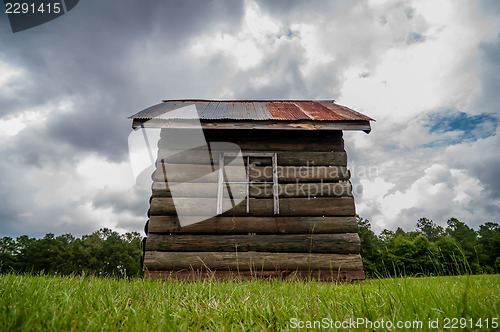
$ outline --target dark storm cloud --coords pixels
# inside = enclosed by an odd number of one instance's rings
[[[92,205],[97,208],[111,208],[116,213],[128,212],[133,215],[144,218],[149,207],[149,202],[141,198],[148,197],[150,194],[150,190],[144,189],[137,186],[128,191],[120,191],[107,188],[99,190],[93,199]]]
[[[127,137],[131,129],[131,122],[126,117],[172,95],[183,97],[178,91],[201,91],[203,86],[190,90],[191,85],[211,85],[210,80],[203,80],[195,75],[183,75],[189,68],[182,49],[189,45],[192,38],[215,29],[233,29],[239,25],[243,14],[243,1],[134,1],[130,0],[100,1],[81,1],[72,11],[46,24],[28,30],[13,34],[4,15],[0,15],[0,61],[21,74],[9,80],[0,93],[0,118],[7,119],[31,110],[42,110],[35,121],[15,136],[7,138],[0,146],[0,173],[3,180],[0,189],[0,234],[27,234],[39,236],[48,232],[82,234],[92,232],[104,223],[89,212],[89,207],[118,209],[117,203],[100,191],[95,202],[85,195],[94,194],[87,188],[79,188],[76,184],[80,181],[76,169],[78,162],[92,155],[112,161],[122,161],[127,159]],[[129,207],[116,226],[142,224],[145,220],[132,217],[138,214],[145,215],[144,207],[148,199],[129,200],[138,197],[126,191],[113,193],[116,197],[125,198]],[[138,209],[132,216],[128,211],[133,208]],[[68,191],[68,182],[76,185]],[[61,109],[61,105],[69,105],[67,110]]]
[[[29,181],[25,181],[26,174],[22,171],[20,166],[12,162],[8,155],[2,154],[2,159],[0,163],[1,178],[0,179],[0,237],[5,236],[15,236],[28,233],[32,234],[36,233],[42,228],[46,228],[47,224],[45,221],[43,222],[37,217],[34,221],[39,221],[40,223],[39,229],[33,225],[29,225],[22,220],[31,213],[32,208],[35,207],[35,192],[27,189]]]
[[[500,78],[498,74],[500,71],[500,30],[497,38],[493,41],[486,43],[481,43],[479,48],[480,50],[478,57],[481,59],[479,67],[481,82],[481,93],[478,99],[476,107],[478,111],[495,113],[500,114],[500,94],[498,93],[500,90]]]
[[[0,193],[0,199],[4,202],[0,211],[0,237],[7,236],[14,236],[17,234],[23,234],[27,231],[23,229],[24,225],[19,227],[21,223],[17,220],[16,216],[17,210],[9,204],[4,204],[7,202],[8,196],[13,194],[4,193]]]
[[[500,2],[496,0],[480,0],[479,2],[479,6],[482,11],[483,14],[490,15],[495,15],[499,13],[500,13]]]
[[[156,57],[157,61],[185,46],[194,35],[220,26],[233,27],[239,23],[243,12],[242,1],[186,1],[150,2],[130,1],[82,1],[75,9],[58,19],[41,26],[15,34],[3,32],[0,36],[0,44],[8,46],[0,49],[0,60],[23,71],[23,77],[9,82],[10,93],[0,94],[0,115],[14,114],[29,107],[48,106],[63,100],[70,100],[74,108],[73,112],[49,115],[48,125],[43,133],[37,133],[40,144],[52,139],[70,144],[77,151],[94,151],[112,160],[120,160],[127,154],[126,138],[130,129],[130,121],[125,117],[153,103],[158,102],[166,93],[164,86],[149,86],[147,78],[162,75],[157,68],[149,68],[141,66],[142,59],[147,62]]]
[[[39,168],[46,166],[54,168],[66,163],[75,163],[78,159],[79,151],[65,142],[59,141],[47,134],[46,128],[42,126],[41,128],[26,128],[10,140],[3,144],[3,148],[0,152],[3,156],[4,160],[9,162],[13,165],[19,165],[20,167],[35,168]]]

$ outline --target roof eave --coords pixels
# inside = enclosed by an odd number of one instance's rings
[[[133,118],[132,129],[147,128],[168,128],[191,129],[199,128],[200,124],[203,129],[237,129],[248,130],[252,129],[271,130],[271,129],[278,130],[344,130],[363,131],[368,134],[371,130],[370,121],[364,120],[321,121],[305,120],[290,121],[278,120],[263,120],[257,121],[235,120],[213,121],[199,120],[163,119],[153,119]]]

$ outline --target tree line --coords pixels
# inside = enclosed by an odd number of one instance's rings
[[[358,230],[361,240],[362,254],[365,271],[369,276],[426,275],[444,275],[494,273],[500,273],[500,228],[498,223],[488,222],[480,226],[478,232],[471,228],[464,223],[455,218],[450,218],[445,229],[427,218],[420,218],[417,222],[415,231],[406,232],[399,227],[395,232],[385,229],[377,236],[371,229],[371,225],[369,220],[358,217]]]
[[[358,217],[358,231],[360,235],[364,267],[368,276],[429,275],[452,275],[468,273],[474,274],[483,273],[500,273],[500,228],[497,223],[487,222],[476,231],[454,217],[447,221],[447,227],[443,228],[427,218],[418,219],[415,231],[406,232],[400,228],[395,231],[384,229],[378,236],[373,232],[369,220]],[[0,274],[11,271],[29,273],[41,272],[62,275],[88,274],[104,276],[136,277],[142,275],[142,242],[140,234],[136,232],[120,234],[109,229],[105,228],[77,239],[69,233],[55,237],[51,232],[40,239],[32,238],[25,235],[13,239],[9,237],[0,238]]]
[[[103,228],[89,235],[85,235],[80,238],[76,238],[70,234],[66,234],[55,237],[52,233],[46,234],[42,239],[31,238],[25,235],[13,239],[9,237],[0,238],[0,272],[7,272],[11,271],[28,273],[43,272],[49,274],[67,275],[76,274],[89,274],[101,276],[110,276],[131,277],[140,276],[142,272],[141,259],[142,259],[141,238],[140,234],[136,232],[126,233],[121,235],[107,228]]]

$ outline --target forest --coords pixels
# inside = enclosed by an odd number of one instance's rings
[[[0,273],[13,272],[36,273],[42,271],[46,274],[67,275],[86,275],[107,276],[133,277],[142,275],[141,260],[142,254],[140,233],[134,232],[126,233],[121,235],[107,228],[103,228],[93,233],[77,238],[70,234],[55,236],[51,233],[47,234],[42,239],[31,238],[25,235],[16,238],[4,237],[0,239]]]
[[[406,232],[400,228],[395,231],[384,229],[378,236],[372,231],[370,221],[362,218],[358,217],[358,231],[361,241],[364,268],[368,276],[381,276],[452,275],[467,274],[500,273],[500,228],[498,223],[487,222],[480,226],[477,231],[455,218],[448,219],[446,229],[426,218],[420,218],[417,222],[415,231]]]
[[[415,230],[407,232],[400,228],[395,231],[385,229],[378,235],[373,232],[369,220],[358,217],[358,231],[360,235],[364,267],[368,277],[452,275],[469,274],[500,273],[500,228],[498,223],[486,222],[476,230],[455,218],[450,218],[445,228],[426,218],[422,218],[417,221]],[[56,236],[50,233],[39,239],[24,235],[16,238],[6,237],[0,238],[0,272],[42,273],[57,275],[80,275],[84,274],[100,276],[137,277],[142,275],[142,237],[136,232],[120,234],[105,227],[91,234],[77,238],[70,234]]]

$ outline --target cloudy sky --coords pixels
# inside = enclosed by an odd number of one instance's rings
[[[46,24],[13,34],[5,14],[0,14],[0,236],[41,236],[47,233],[83,235],[106,226],[118,231],[141,231],[146,219],[150,191],[135,186],[128,155],[127,138],[131,131],[131,122],[126,117],[165,99],[199,98],[210,99],[331,99],[375,118],[372,133],[350,132],[344,135],[355,187],[357,212],[371,221],[375,231],[400,227],[411,231],[420,217],[427,217],[442,225],[452,216],[475,227],[488,221],[499,222],[500,200],[500,1],[438,0],[381,1],[377,0],[341,1],[252,0],[242,1],[194,1],[84,0],[65,15]]]

